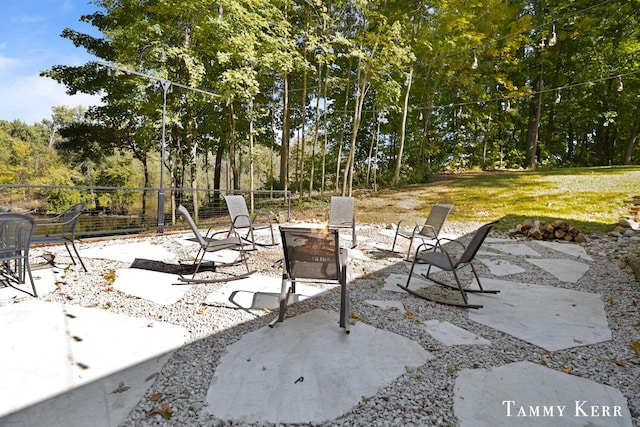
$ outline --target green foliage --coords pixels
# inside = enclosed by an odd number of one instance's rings
[[[638,163],[640,110],[637,102],[639,51],[638,0],[600,5],[552,0],[546,2],[438,0],[429,3],[410,1],[221,0],[212,8],[210,2],[179,0],[151,5],[147,2],[102,0],[95,2],[98,13],[82,18],[102,34],[95,37],[65,28],[63,36],[105,61],[146,76],[86,64],[79,66],[56,65],[42,74],[64,84],[69,92],[102,93],[104,104],[87,110],[55,108],[52,119],[32,128],[17,122],[0,124],[0,182],[65,181],[60,164],[47,161],[52,144],[68,169],[69,181],[89,184],[131,182],[149,187],[158,183],[158,146],[165,129],[168,158],[164,165],[173,185],[224,187],[223,176],[230,176],[229,185],[269,189],[277,178],[279,188],[313,188],[321,191],[374,185],[367,161],[375,146],[377,185],[424,182],[441,169],[519,169],[534,165],[545,169],[565,165],[600,165]],[[105,164],[105,159],[119,151],[131,154],[142,172],[129,181]],[[196,92],[183,86],[199,88],[217,96]],[[557,43],[550,47],[551,32],[556,31]],[[177,83],[163,90],[164,80]],[[279,137],[286,124],[289,134]]]

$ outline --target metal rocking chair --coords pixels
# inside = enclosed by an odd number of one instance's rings
[[[332,195],[330,205],[330,211],[328,217],[329,228],[347,228],[351,229],[352,235],[352,248],[357,247],[356,221],[354,211],[355,200],[353,197],[333,196]]]
[[[280,226],[284,256],[282,283],[280,297],[279,316],[270,323],[271,328],[277,323],[284,321],[289,298],[295,291],[296,282],[336,283],[341,285],[341,296],[339,320],[339,326],[345,329],[345,333],[349,335],[349,324],[347,320],[347,315],[349,308],[347,281],[347,249],[339,247],[339,229],[288,227]]]
[[[189,225],[195,236],[195,240],[200,246],[197,254],[194,260],[196,266],[191,278],[181,276],[179,280],[183,284],[227,282],[244,278],[254,273],[249,268],[246,255],[244,248],[243,240],[234,232],[235,235],[227,238],[217,239],[213,236],[203,237],[187,209],[180,204],[177,209],[178,213],[182,216]],[[200,270],[205,253],[219,251],[224,249],[232,249],[240,251],[241,260],[244,264],[247,271],[246,273],[218,279],[198,279],[194,277]],[[218,266],[223,266],[229,264],[222,264],[214,265],[214,268],[207,271],[216,271]],[[227,233],[227,231],[223,231],[215,234]]]
[[[244,197],[240,195],[226,195],[225,200],[230,217],[231,223],[229,234],[230,235],[234,232],[239,235],[246,230],[246,233],[242,239],[252,244],[252,250],[256,250],[256,245],[263,246],[274,246],[276,245],[271,218],[267,215],[263,215],[266,221],[263,223],[258,222],[258,216],[251,218]],[[271,243],[264,244],[256,242],[254,235],[254,230],[267,229],[267,227],[270,231],[271,237]]]
[[[412,245],[414,240],[421,239],[424,244],[427,240],[432,242],[437,239],[446,219],[453,208],[453,205],[445,204],[435,204],[432,208],[424,224],[416,224],[412,231],[401,230],[401,228],[403,221],[398,222],[391,251],[393,252],[397,241],[398,237],[409,239],[409,246],[407,250],[406,260],[410,259]]]
[[[413,295],[436,303],[458,307],[479,309],[483,307],[482,305],[470,304],[468,300],[467,293],[485,293],[496,294],[500,292],[499,290],[487,290],[483,288],[474,266],[472,262],[480,247],[488,235],[491,229],[498,221],[495,221],[484,225],[477,230],[466,247],[460,242],[456,240],[444,239],[439,239],[434,247],[434,245],[424,243],[418,246],[414,260],[405,286],[398,284],[397,286]],[[440,285],[460,292],[463,303],[459,303],[454,301],[448,301],[430,297],[409,289],[409,286],[413,273],[416,264],[428,264],[429,266],[426,274],[422,274],[423,277]],[[479,289],[463,289],[456,271],[466,265],[470,265],[478,285]],[[429,276],[432,265],[446,271],[452,272],[455,278],[456,286],[451,285],[437,280]],[[453,255],[443,248],[443,242],[445,241],[461,245],[464,250],[459,256]]]

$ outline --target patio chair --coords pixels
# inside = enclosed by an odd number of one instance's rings
[[[487,290],[483,288],[472,261],[492,228],[499,221],[495,221],[481,226],[474,234],[466,246],[457,240],[445,239],[439,239],[435,245],[424,243],[418,246],[408,278],[405,286],[398,284],[400,288],[416,296],[436,303],[459,307],[479,309],[483,305],[470,304],[466,293],[483,293],[498,294],[500,290]],[[426,279],[444,287],[455,290],[460,292],[463,302],[448,301],[430,297],[409,289],[409,286],[416,264],[428,264],[427,274],[421,274]],[[463,288],[456,271],[466,265],[470,265],[478,285],[478,289]],[[455,286],[437,280],[429,276],[432,265],[448,272],[452,272],[456,282]],[[444,248],[445,241],[460,245],[463,250],[459,257]]]
[[[330,209],[328,220],[329,226],[331,228],[347,228],[351,229],[352,235],[352,248],[357,247],[356,221],[354,213],[354,204],[355,202],[353,197],[335,196],[331,196]]]
[[[182,204],[177,209],[178,213],[182,216],[189,225],[195,236],[195,240],[200,246],[194,261],[195,268],[190,279],[181,275],[179,280],[182,284],[226,282],[243,278],[255,273],[249,269],[243,241],[234,230],[215,233],[211,236],[205,237],[201,234],[192,217],[188,211]],[[234,275],[227,277],[215,279],[197,279],[195,276],[201,269],[204,256],[207,252],[216,252],[225,249],[239,250],[241,261],[245,266],[247,272],[243,274]],[[216,265],[214,261],[213,268],[207,268],[207,271],[217,271],[217,267],[233,265],[237,263],[220,263]],[[217,239],[215,236],[222,233],[233,234],[233,236]]]
[[[408,261],[410,258],[413,241],[420,238],[424,244],[427,240],[432,241],[437,240],[437,239],[446,219],[453,208],[453,205],[445,204],[435,204],[432,208],[424,224],[416,224],[412,231],[402,230],[402,226],[403,220],[398,222],[392,248],[393,253],[398,237],[409,239],[409,245],[406,258]]]
[[[349,308],[347,281],[347,249],[339,247],[339,229],[322,228],[322,229],[280,226],[284,256],[282,283],[279,304],[279,316],[271,322],[270,326],[274,327],[275,323],[284,321],[286,310],[290,296],[295,293],[296,282],[335,283],[341,286],[341,294],[339,318],[339,326],[349,333],[349,325],[347,321],[347,315]]]
[[[25,284],[27,275],[28,275],[33,293],[29,295],[37,297],[37,293],[29,262],[29,248],[35,223],[34,219],[28,215],[16,213],[0,213],[0,268],[1,282],[28,294],[30,292],[14,286],[20,284]]]
[[[70,207],[60,214],[51,218],[36,220],[36,225],[31,242],[33,244],[64,244],[65,247],[74,265],[77,264],[69,246],[73,248],[76,256],[85,272],[87,272],[87,268],[79,254],[75,244],[77,224],[81,214],[86,208],[86,202],[80,202]]]
[[[252,244],[252,250],[256,250],[256,245],[265,246],[272,246],[276,245],[271,219],[268,215],[256,216],[252,218],[249,214],[245,199],[240,195],[226,195],[225,200],[231,220],[231,226],[229,231],[229,235],[234,232],[241,236],[245,233],[242,239]],[[271,239],[271,244],[265,244],[256,242],[254,235],[254,230],[270,229]],[[267,220],[263,222],[257,222],[262,216]]]

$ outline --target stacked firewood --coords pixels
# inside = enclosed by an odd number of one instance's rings
[[[587,241],[577,228],[572,226],[565,221],[561,220],[557,220],[548,224],[542,221],[538,220],[533,221],[529,220],[525,220],[522,224],[518,224],[515,228],[509,231],[509,235],[513,237],[520,235],[537,240],[556,240],[573,241],[579,243]]]
[[[640,195],[635,195],[637,196],[633,196],[631,200],[625,201],[625,202],[629,207],[630,214],[629,219],[636,222],[640,221]]]

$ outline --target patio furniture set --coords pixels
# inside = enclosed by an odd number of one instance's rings
[[[400,237],[409,240],[406,258],[413,263],[406,284],[397,286],[413,295],[437,303],[466,308],[481,308],[481,305],[469,304],[467,292],[497,293],[497,291],[483,289],[472,262],[480,247],[497,221],[483,225],[474,234],[468,244],[440,237],[440,233],[453,205],[436,204],[432,208],[425,222],[406,230],[402,220],[397,225],[391,252],[394,252]],[[349,295],[347,283],[348,248],[340,247],[340,229],[350,229],[353,248],[357,247],[356,223],[353,198],[333,196],[326,223],[318,226],[279,226],[284,258],[278,316],[270,323],[271,327],[285,319],[289,298],[295,292],[296,282],[319,282],[339,285],[341,293],[339,317],[339,326],[349,333]],[[212,227],[203,235],[185,206],[179,205],[178,210],[195,236],[190,239],[200,246],[194,261],[193,274],[180,276],[180,284],[224,282],[241,279],[254,273],[249,266],[247,252],[258,250],[259,246],[277,246],[271,217],[250,216],[244,197],[240,195],[229,195],[224,197],[230,215],[230,228],[216,232]],[[77,221],[86,207],[85,202],[76,204],[57,216],[49,219],[37,220],[26,214],[12,213],[0,213],[0,283],[38,297],[29,262],[29,247],[36,244],[64,244],[74,265],[77,259],[85,272],[87,269],[75,245]],[[205,254],[227,249],[237,250],[240,255],[238,262],[244,265],[246,272],[208,278],[198,278]],[[428,264],[427,274],[420,274],[423,278],[457,292],[462,299],[437,298],[409,288],[417,264]],[[457,271],[469,264],[479,288],[462,287]],[[432,266],[452,273],[456,284],[449,284],[436,279],[430,275]],[[254,232],[263,229],[269,229],[268,242],[259,242]],[[216,271],[227,264],[215,263],[205,271]],[[32,293],[15,285],[25,285],[28,277]],[[419,244],[411,261],[411,250],[414,243]],[[461,247],[456,254],[450,249],[456,245]]]

